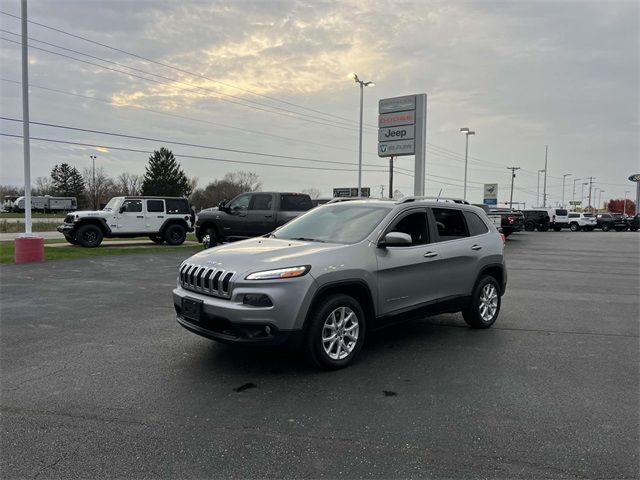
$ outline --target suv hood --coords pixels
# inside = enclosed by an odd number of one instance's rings
[[[81,217],[106,217],[110,216],[113,212],[103,210],[100,210],[96,211],[77,211],[69,213],[69,215],[77,215]]]
[[[199,252],[185,261],[189,263],[194,263],[234,271],[239,273],[314,264],[313,257],[334,250],[342,249],[351,246],[342,244],[313,242],[259,237],[216,247]]]

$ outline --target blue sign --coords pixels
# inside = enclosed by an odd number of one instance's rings
[[[495,198],[485,198],[483,203],[486,205],[497,205],[497,199]]]

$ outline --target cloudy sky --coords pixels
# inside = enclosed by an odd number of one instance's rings
[[[359,91],[348,72],[377,84],[365,90],[363,186],[370,186],[375,196],[388,187],[387,159],[377,158],[377,104],[379,99],[420,92],[428,95],[426,193],[461,196],[464,165],[464,139],[458,129],[471,127],[468,199],[481,202],[483,183],[499,183],[499,201],[509,200],[510,166],[520,166],[515,182],[514,201],[536,204],[538,170],[544,167],[545,144],[549,144],[548,192],[551,205],[562,199],[562,175],[568,173],[565,200],[573,196],[573,179],[595,177],[594,186],[604,191],[602,198],[621,197],[635,186],[626,180],[631,173],[640,173],[638,131],[639,7],[636,1],[501,1],[277,1],[30,1],[30,79],[31,121],[116,134],[112,135],[33,124],[32,137],[108,147],[96,147],[32,140],[32,178],[48,175],[54,164],[67,161],[81,170],[90,165],[90,154],[113,177],[124,171],[143,174],[149,151],[164,145],[173,150],[188,176],[198,176],[200,187],[234,169],[257,172],[268,190],[298,190],[313,187],[330,196],[333,187],[357,186]],[[2,118],[21,119],[20,41],[19,0],[1,1],[0,84]],[[1,136],[1,184],[22,183],[22,139]],[[395,187],[410,195],[413,189],[413,156],[398,158]],[[21,123],[2,119],[1,133],[21,136]],[[575,182],[578,200],[583,179]]]

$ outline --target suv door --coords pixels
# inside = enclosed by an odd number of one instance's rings
[[[394,219],[384,231],[382,238],[388,233],[395,231],[405,233],[412,237],[412,244],[404,246],[391,246],[383,248],[376,248],[378,284],[378,307],[381,314],[397,313],[436,301],[439,297],[440,290],[439,285],[445,272],[441,265],[441,258],[438,245],[432,243],[428,226],[426,208],[413,208],[402,213]]]
[[[165,220],[165,202],[161,199],[147,199],[145,202],[145,230],[150,233],[159,232],[161,227]]]
[[[489,230],[480,217],[474,213],[451,207],[429,208],[435,228],[435,240],[440,250],[442,267],[446,273],[440,282],[441,298],[446,299],[471,295],[476,279],[484,249],[489,246]],[[475,235],[470,235],[471,226]],[[470,220],[464,218],[468,214]]]
[[[122,204],[117,215],[117,233],[141,233],[145,231],[145,223],[143,209],[143,199],[125,199]]]
[[[247,214],[251,198],[251,194],[242,194],[231,201],[228,205],[228,212],[224,216],[224,222],[222,226],[223,232],[223,236],[228,237],[244,237],[248,236],[247,227]]]
[[[273,231],[275,226],[274,207],[274,195],[265,193],[256,193],[251,196],[246,219],[246,231],[249,236],[259,236]]]

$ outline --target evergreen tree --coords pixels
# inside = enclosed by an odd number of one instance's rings
[[[159,151],[157,150],[149,157],[149,161],[143,181],[142,190],[142,195],[171,196],[189,196],[191,192],[191,188],[189,180],[171,151],[163,147]]]
[[[52,185],[52,189],[55,195],[62,196],[81,197],[85,190],[85,184],[82,176],[76,168],[64,163],[59,165],[55,165],[51,172]]]

